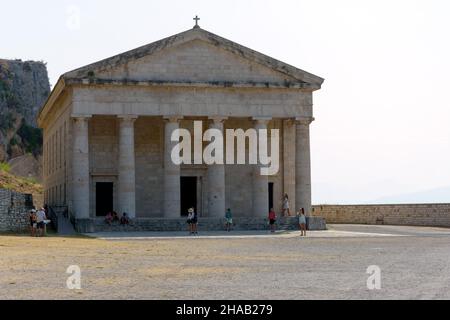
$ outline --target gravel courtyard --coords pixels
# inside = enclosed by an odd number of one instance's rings
[[[96,238],[81,237],[67,238],[58,237],[36,238],[21,236],[0,235],[0,299],[224,299],[450,299],[450,230],[437,228],[374,226],[331,225],[329,231],[319,231],[310,233],[307,238],[301,238],[298,232],[283,232],[272,235],[265,232],[233,233],[208,233],[195,237],[187,237],[183,234],[96,234]],[[70,290],[66,288],[67,268],[73,264],[81,267],[82,290]],[[371,264],[381,267],[381,290],[368,290],[366,283],[369,276],[366,271]]]

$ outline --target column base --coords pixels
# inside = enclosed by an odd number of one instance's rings
[[[81,233],[92,233],[96,231],[95,224],[95,220],[93,219],[75,219],[74,223],[76,232]]]

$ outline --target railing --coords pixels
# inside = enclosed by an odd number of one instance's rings
[[[63,219],[67,219],[72,222],[70,218],[69,211],[67,206],[49,206],[48,208],[49,214],[49,218],[51,221],[51,225],[53,229],[57,232],[58,232],[58,228],[60,221],[58,220]]]
[[[52,207],[49,206],[48,209],[48,216],[47,218],[51,220],[51,225],[53,229],[57,232],[58,230],[58,216]]]

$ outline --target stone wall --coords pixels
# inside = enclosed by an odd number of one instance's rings
[[[64,99],[65,96],[57,102],[51,116],[51,124],[44,128],[43,151],[43,171],[44,193],[44,203],[55,206],[60,205],[68,205],[68,195],[70,194],[71,182],[71,152],[71,128],[72,124],[70,119],[71,111],[69,99]],[[68,98],[71,95],[67,94]]]
[[[450,227],[450,204],[395,204],[391,205],[321,205],[313,206],[313,215],[325,218],[327,224],[374,224],[397,225],[426,226],[435,226]]]
[[[33,200],[32,195],[22,194],[8,190],[0,189],[0,232],[15,232],[20,233],[29,231],[29,218],[28,213],[33,207]]]

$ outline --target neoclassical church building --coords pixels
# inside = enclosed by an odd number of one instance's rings
[[[231,208],[235,219],[262,220],[267,216],[270,207],[281,213],[283,195],[288,194],[292,212],[304,207],[309,214],[311,207],[310,126],[313,121],[313,92],[321,88],[323,79],[204,30],[197,25],[193,29],[66,73],[60,77],[49,98],[38,114],[38,123],[44,132],[44,161],[43,166],[46,203],[51,206],[66,206],[80,231],[89,232],[99,229],[107,212],[114,210],[120,214],[126,212],[137,223],[144,220],[149,226],[153,221],[176,220],[185,221],[188,208],[195,207],[201,219],[223,218],[226,208]],[[214,128],[223,132],[227,129],[279,129],[279,171],[273,176],[260,175],[260,165],[240,164],[231,165],[175,164],[170,157],[174,143],[170,138],[175,129],[183,128],[192,132],[194,121],[201,121],[204,129]]]

